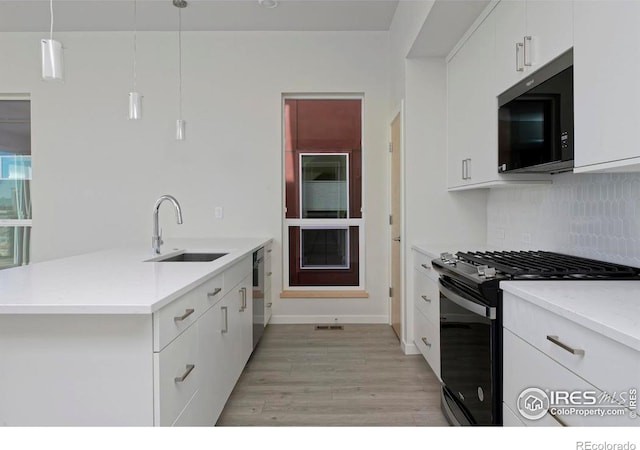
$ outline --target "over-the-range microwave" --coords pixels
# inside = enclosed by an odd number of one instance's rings
[[[498,96],[498,172],[523,172],[554,173],[568,171],[573,168],[574,153],[573,74],[573,50],[569,50],[561,55]]]

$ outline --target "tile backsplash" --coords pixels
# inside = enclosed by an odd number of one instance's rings
[[[491,246],[507,249],[518,249],[527,248],[553,251],[640,267],[640,173],[612,174],[568,174],[554,175],[553,184],[513,188],[493,189],[489,193],[487,207],[487,243]]]

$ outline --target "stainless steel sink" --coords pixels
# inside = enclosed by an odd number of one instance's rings
[[[184,252],[179,254],[170,256],[163,258],[151,260],[154,262],[210,262],[227,255],[229,253],[196,253]]]

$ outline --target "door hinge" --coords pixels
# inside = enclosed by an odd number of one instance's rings
[[[393,297],[393,288],[391,287],[389,287],[389,297]]]
[[[391,142],[389,142],[388,147],[389,152],[392,152],[393,150],[393,143]]]
[[[389,215],[389,225],[392,225],[393,221],[392,223],[392,215]]]

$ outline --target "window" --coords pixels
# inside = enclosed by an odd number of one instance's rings
[[[363,289],[363,268],[360,263],[363,252],[364,220],[362,216],[362,163],[361,158],[362,100],[358,98],[324,99],[309,98],[285,98],[284,103],[285,216],[284,220],[287,249],[285,253],[285,265],[288,269],[285,288],[299,289],[311,287]]]
[[[31,179],[30,100],[0,97],[0,269],[26,264],[29,260],[30,232],[32,223],[31,218],[31,206],[30,187]]]

